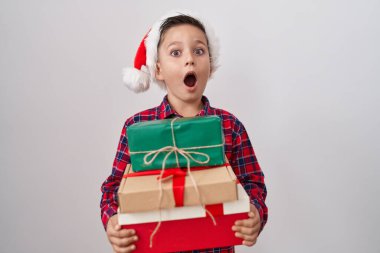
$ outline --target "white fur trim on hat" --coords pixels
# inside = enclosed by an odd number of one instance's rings
[[[131,90],[137,93],[147,91],[145,90],[149,89],[150,83],[150,75],[146,67],[142,65],[140,70],[139,70],[135,68],[124,68],[123,71],[123,80],[127,87]]]

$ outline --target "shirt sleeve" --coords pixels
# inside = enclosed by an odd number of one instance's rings
[[[116,154],[113,164],[112,171],[111,175],[104,181],[101,188],[102,195],[100,203],[101,213],[101,218],[104,228],[106,229],[108,221],[110,217],[117,213],[118,206],[118,202],[117,192],[123,175],[127,164],[130,163],[130,160],[128,144],[126,133],[127,122],[125,124],[122,130]]]
[[[238,179],[250,197],[251,204],[252,204],[256,207],[260,214],[261,226],[260,232],[262,231],[267,221],[268,215],[268,211],[267,207],[265,203],[267,192],[264,180],[264,175],[260,167],[255,154],[247,133],[243,125],[239,123],[239,126],[236,132],[236,136],[233,140],[232,154],[230,163]]]

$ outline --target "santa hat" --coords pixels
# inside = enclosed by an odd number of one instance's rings
[[[167,18],[182,15],[190,16],[196,19],[202,23],[205,29],[209,47],[211,60],[211,77],[218,67],[219,45],[218,40],[212,28],[196,15],[187,11],[172,11],[172,12],[164,16],[152,26],[141,42],[137,51],[134,62],[134,67],[124,68],[123,71],[123,80],[128,88],[135,92],[143,92],[149,89],[150,83],[157,83],[160,87],[165,89],[165,84],[161,81],[156,79],[155,76],[157,57],[157,48],[160,38],[160,28],[162,24]]]

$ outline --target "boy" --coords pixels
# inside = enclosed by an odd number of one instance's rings
[[[249,195],[251,200],[250,211],[247,219],[237,221],[231,229],[235,232],[236,237],[241,238],[245,246],[253,246],[267,219],[267,208],[265,204],[266,190],[263,174],[258,164],[248,136],[241,122],[233,115],[223,110],[211,107],[208,100],[203,94],[210,76],[215,72],[217,65],[218,48],[212,31],[193,16],[176,13],[166,17],[154,25],[139,47],[135,60],[135,68],[124,71],[124,80],[130,89],[139,92],[148,89],[150,81],[156,82],[167,90],[167,94],[159,106],[138,113],[125,121],[113,166],[112,173],[102,185],[102,192],[101,209],[102,219],[109,240],[115,252],[132,252],[135,248],[134,242],[138,240],[134,230],[121,229],[117,222],[117,191],[126,166],[130,161],[126,131],[127,127],[137,122],[178,117],[187,117],[211,115],[218,115],[222,120],[225,143],[225,153],[237,177]],[[215,249],[204,249],[195,252],[234,252],[234,246]]]

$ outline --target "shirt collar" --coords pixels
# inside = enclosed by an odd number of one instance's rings
[[[163,119],[177,117],[183,117],[183,116],[177,113],[172,107],[169,103],[167,96],[168,95],[166,95],[161,103],[158,107],[159,113],[159,119]],[[203,106],[199,113],[195,116],[206,116],[210,114],[211,107],[208,99],[206,96],[202,96],[202,100]]]

